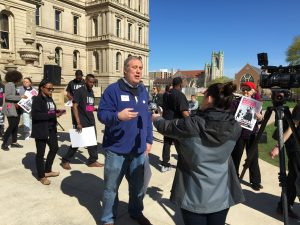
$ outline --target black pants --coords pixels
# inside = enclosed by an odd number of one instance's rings
[[[246,147],[246,151],[247,157],[251,154],[250,149],[251,146],[256,136],[255,134],[252,134],[249,139],[243,139],[241,136],[238,140],[231,155],[235,166],[236,171],[239,177],[239,168],[244,148]],[[261,182],[261,175],[259,166],[258,161],[258,147],[257,145],[254,149],[255,152],[251,162],[249,166],[250,183],[255,184],[260,184]]]
[[[230,209],[226,209],[218,212],[207,214],[201,214],[195,213],[182,209],[181,208],[182,215],[184,222],[185,225],[224,225],[226,220],[227,214],[229,210]]]
[[[19,113],[17,117],[7,117],[9,126],[8,127],[5,132],[3,136],[3,143],[4,145],[8,145],[8,141],[10,136],[12,135],[12,143],[16,143],[17,141],[17,137],[18,127],[20,120],[20,115]]]
[[[288,158],[288,166],[287,185],[287,198],[288,204],[289,206],[293,206],[294,203],[297,195],[296,187],[295,183],[297,178],[297,169],[300,173],[300,153],[295,151],[287,151],[289,150],[286,151]],[[282,201],[280,201],[279,203],[281,207],[282,205]]]
[[[89,158],[87,164],[90,164],[96,162],[98,159],[97,145],[93,146],[91,146],[87,147],[89,155]],[[70,146],[65,156],[63,156],[62,161],[63,162],[70,162],[71,158],[73,158],[73,157],[77,151],[79,149],[77,148],[72,148],[72,146]]]
[[[57,133],[55,129],[51,129],[50,131],[49,129],[49,135],[48,139],[35,139],[37,151],[36,158],[36,165],[38,174],[38,178],[41,178],[45,177],[45,172],[51,172],[54,159],[58,150],[58,146]],[[44,157],[46,146],[47,143],[49,147],[49,150],[46,161],[46,162],[44,166]]]
[[[164,166],[170,166],[170,162],[169,164],[170,158],[170,150],[173,140],[173,139],[164,136],[163,150],[162,153],[162,161],[161,165]]]

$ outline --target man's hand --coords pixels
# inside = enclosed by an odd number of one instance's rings
[[[276,155],[277,156],[279,153],[279,147],[278,146],[274,146],[274,147],[270,153],[268,154],[270,155],[272,159],[274,159]]]
[[[152,116],[152,122],[154,122],[156,118],[161,116],[161,115],[157,113],[158,114],[153,113]]]
[[[82,132],[82,125],[81,124],[77,124],[76,129],[77,132],[80,133]]]
[[[148,155],[150,153],[152,145],[148,143],[146,145],[145,155]]]
[[[138,114],[138,112],[132,112],[133,108],[126,108],[120,112],[118,112],[118,119],[122,121],[126,121],[136,118]]]
[[[259,113],[255,113],[256,117],[257,120],[260,121],[263,119],[263,115]]]

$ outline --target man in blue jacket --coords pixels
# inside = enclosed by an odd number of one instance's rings
[[[153,137],[152,128],[151,114],[148,109],[149,94],[141,82],[143,65],[140,58],[133,56],[129,56],[124,63],[124,77],[107,87],[102,96],[98,109],[98,118],[101,123],[105,124],[105,128],[103,140],[103,147],[106,153],[104,172],[104,182],[105,184],[103,198],[103,212],[101,220],[106,225],[114,225],[116,217],[118,200],[118,189],[124,175],[129,182],[129,203],[128,210],[131,218],[135,220],[141,225],[151,225],[148,219],[143,215],[144,179],[144,167],[145,157],[150,151]]]

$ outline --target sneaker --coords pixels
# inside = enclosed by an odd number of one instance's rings
[[[60,164],[62,167],[63,168],[66,170],[71,170],[71,166],[70,166],[69,162],[61,162],[61,164]]]
[[[252,189],[256,191],[260,191],[258,190],[263,189],[263,186],[260,184],[253,184],[252,182],[251,187]]]
[[[100,163],[97,161],[94,162],[86,165],[89,167],[102,167],[105,165],[101,163]]]
[[[11,147],[16,148],[23,148],[23,146],[18,143],[13,143],[12,142]]]
[[[138,218],[130,216],[133,220],[138,221],[136,222],[140,225],[152,225],[148,219],[143,215],[140,215],[142,216],[136,217]]]
[[[171,167],[169,166],[162,166],[161,168],[161,172],[166,172],[171,170]]]
[[[46,179],[48,177],[55,177],[59,176],[60,173],[58,172],[51,172],[53,171],[46,173],[45,174]]]
[[[10,150],[8,146],[9,145],[2,144],[1,147],[1,149],[5,151],[9,151]]]
[[[44,177],[40,179],[40,182],[44,185],[50,185],[51,181],[49,180],[45,177]]]

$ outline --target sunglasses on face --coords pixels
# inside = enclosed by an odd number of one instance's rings
[[[51,92],[55,91],[54,90],[54,88],[43,87],[46,89]]]

